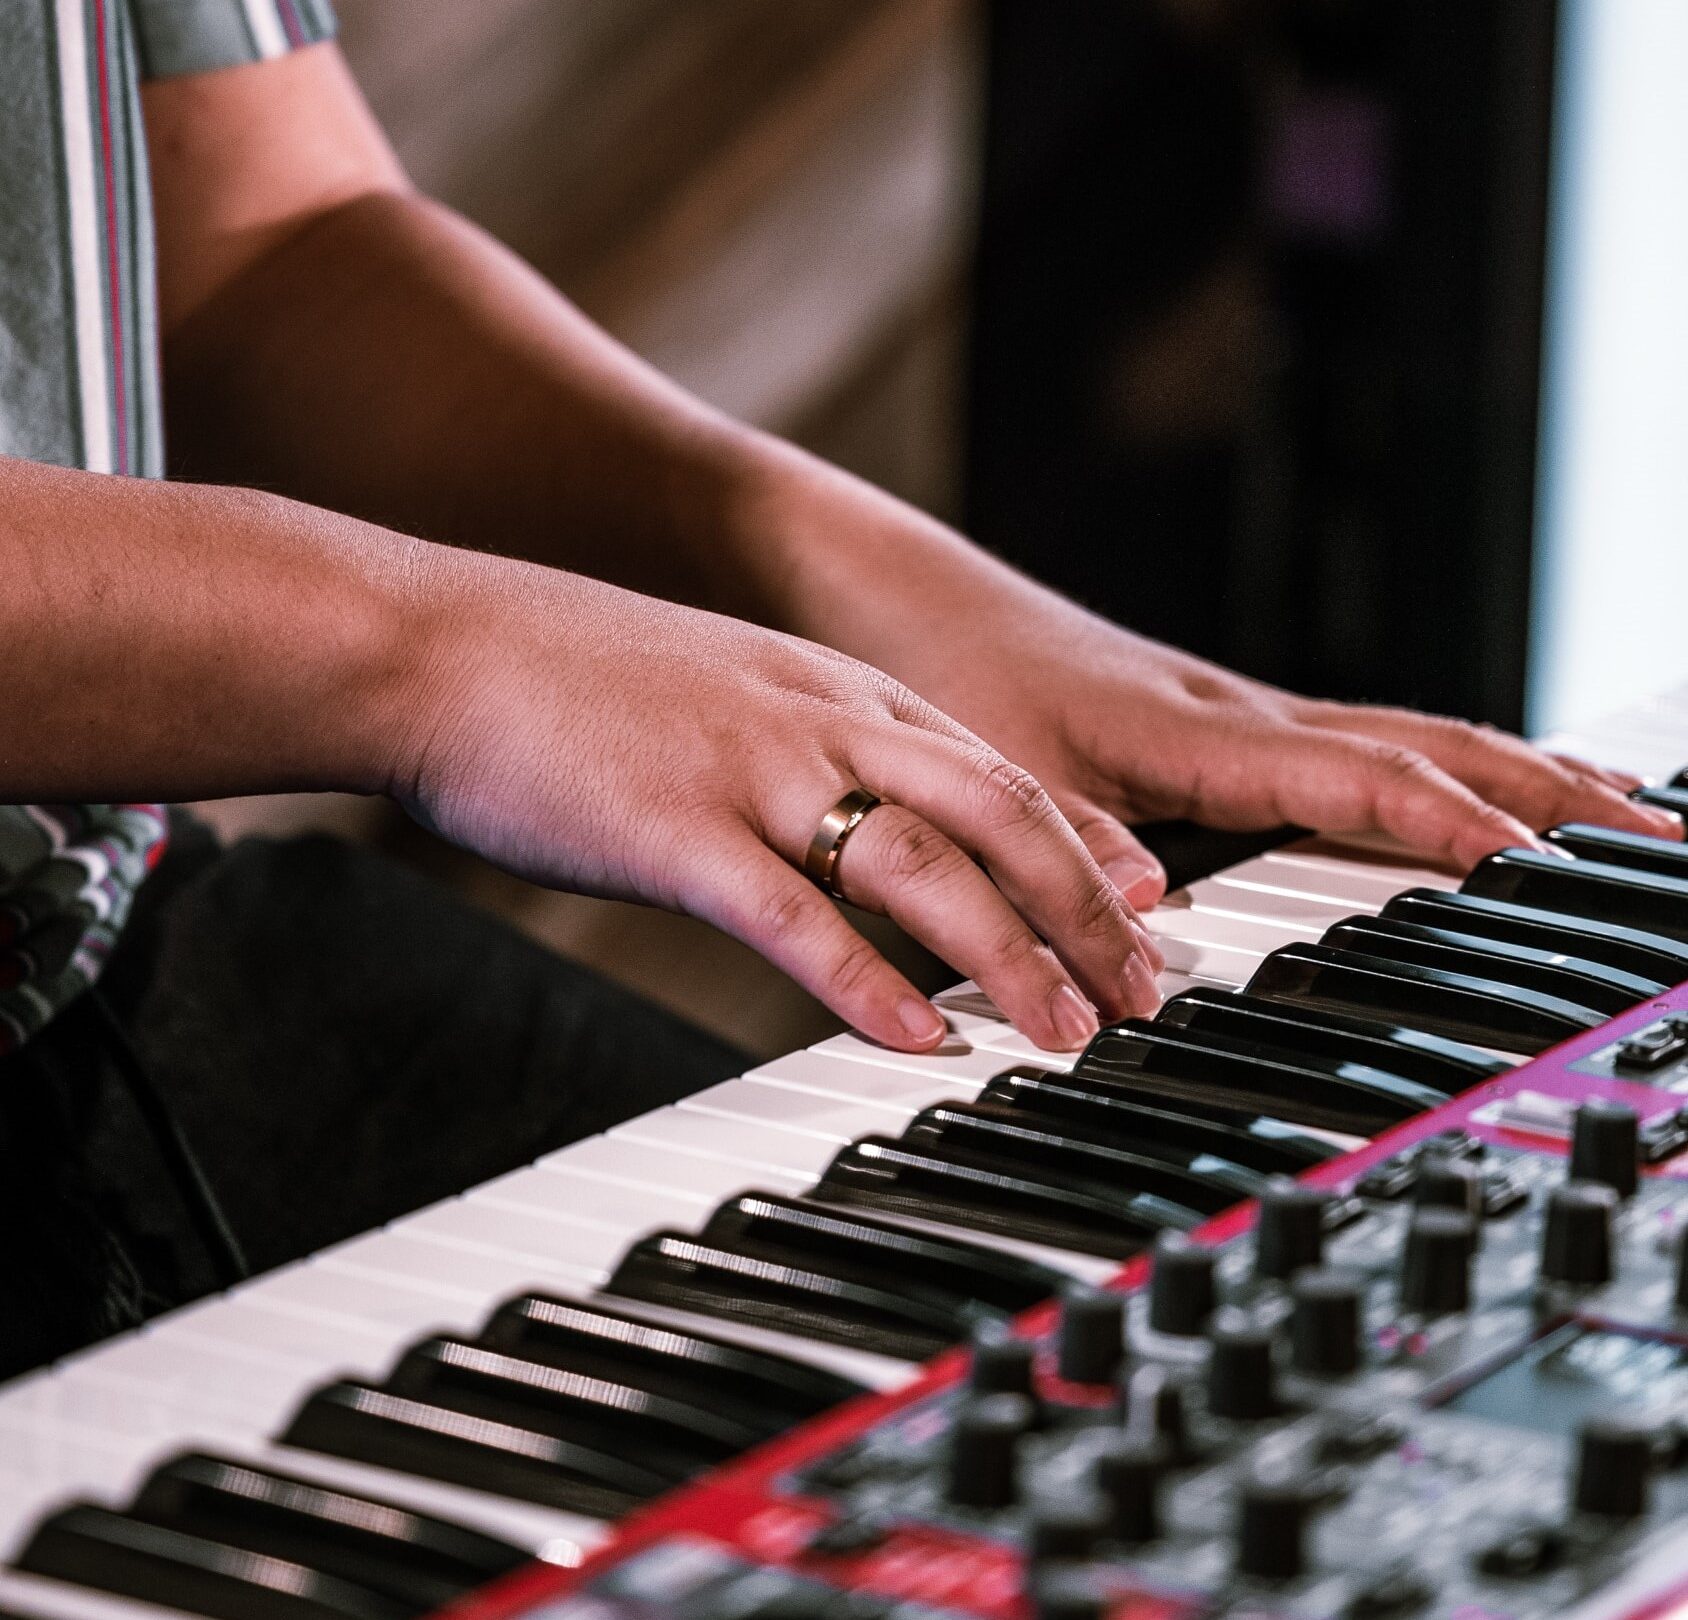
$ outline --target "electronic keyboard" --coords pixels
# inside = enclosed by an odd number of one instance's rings
[[[1035,1049],[970,985],[940,995],[952,1038],[917,1057],[840,1035],[0,1389],[0,1620],[156,1620],[161,1613],[260,1620],[902,1620],[1196,1616],[1662,1618],[1688,1592],[1688,850],[1665,842],[1572,825],[1550,835],[1557,852],[1506,851],[1462,879],[1383,847],[1309,838],[1190,885],[1147,918],[1167,958],[1162,1012],[1104,1029],[1079,1058]],[[1688,810],[1688,687],[1547,745],[1648,776],[1651,802]]]

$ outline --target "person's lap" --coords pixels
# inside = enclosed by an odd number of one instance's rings
[[[149,883],[100,991],[192,1144],[255,1271],[273,1268],[745,1069],[744,1055],[548,951],[397,862],[330,839],[250,840],[220,852],[204,830],[184,820],[164,865]],[[98,1018],[82,1006],[0,1070],[0,1210],[12,1223],[0,1263],[0,1375],[212,1286],[214,1272],[186,1231],[181,1200],[116,1073]]]

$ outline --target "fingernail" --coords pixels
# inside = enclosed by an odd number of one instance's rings
[[[1120,858],[1109,863],[1103,871],[1119,893],[1133,906],[1152,907],[1164,895],[1166,879],[1164,870],[1158,862],[1144,862]]]
[[[1064,1049],[1080,1049],[1098,1032],[1099,1022],[1094,1011],[1071,985],[1061,985],[1053,993],[1050,1001],[1051,1021]]]
[[[1133,921],[1131,925],[1140,950],[1151,968],[1157,974],[1165,968],[1166,963],[1164,954],[1153,934],[1141,922]]]
[[[1125,994],[1136,1016],[1148,1016],[1159,1008],[1161,997],[1155,971],[1144,957],[1134,955],[1128,962],[1125,975]]]
[[[1673,812],[1649,806],[1650,814],[1649,818],[1658,829],[1660,836],[1680,841],[1684,836],[1684,823],[1682,818]]]
[[[935,1045],[946,1036],[947,1026],[942,1017],[928,1001],[917,997],[907,997],[898,1006],[899,1021],[912,1040],[923,1046]]]

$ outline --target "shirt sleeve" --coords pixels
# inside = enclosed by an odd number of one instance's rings
[[[201,72],[275,58],[307,45],[333,38],[338,28],[330,0],[128,0],[144,79]]]

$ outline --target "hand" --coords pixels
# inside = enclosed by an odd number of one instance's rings
[[[885,914],[983,988],[1030,1039],[1055,1050],[1081,1047],[1098,1026],[1093,1006],[1110,1018],[1153,1010],[1160,953],[1050,799],[1029,775],[888,677],[843,655],[781,634],[545,569],[465,553],[446,553],[422,589],[427,627],[390,787],[420,820],[514,872],[548,885],[654,903],[707,919],[762,952],[863,1033],[889,1046],[924,1050],[944,1038],[942,1018],[795,867],[827,809],[860,785],[887,801],[861,822],[839,858],[839,883],[852,903]]]
[[[782,620],[883,668],[1037,777],[1129,903],[1151,907],[1165,891],[1165,873],[1126,827],[1131,822],[1181,816],[1226,830],[1298,825],[1326,832],[1384,832],[1433,857],[1464,867],[1505,846],[1535,842],[1534,831],[1574,818],[1672,838],[1683,834],[1677,818],[1627,800],[1635,779],[1572,759],[1551,756],[1493,728],[1393,709],[1351,706],[1296,697],[1122,630],[1025,578],[903,504],[795,453],[773,453],[756,514],[757,549],[776,557]]]

